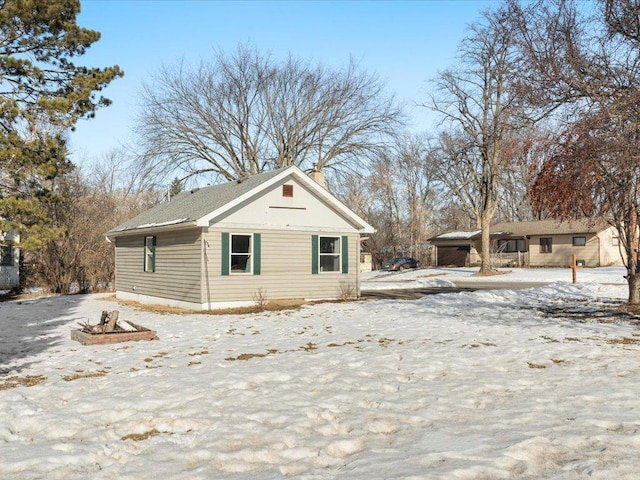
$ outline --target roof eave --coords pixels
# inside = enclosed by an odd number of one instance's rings
[[[199,226],[196,221],[192,220],[188,221],[166,225],[156,225],[140,227],[135,227],[119,230],[113,230],[106,233],[105,235],[108,239],[127,236],[133,236],[142,234],[146,235],[147,234],[192,228]]]

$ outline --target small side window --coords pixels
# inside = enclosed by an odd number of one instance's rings
[[[145,236],[144,253],[144,272],[155,272],[155,264],[156,242],[156,236]]]
[[[577,247],[585,246],[586,244],[586,237],[584,236],[575,236],[577,237],[573,237],[573,241],[572,242],[573,246],[579,246]]]
[[[552,253],[552,238],[548,237],[549,238],[540,238],[540,253]]]

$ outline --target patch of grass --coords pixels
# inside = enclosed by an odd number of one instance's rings
[[[197,313],[203,313],[198,311],[194,310],[180,308],[176,307],[157,305],[148,305],[133,301],[127,300],[118,300],[118,304],[132,307],[136,309],[159,314],[167,314],[190,315]]]
[[[317,345],[311,342],[310,341],[307,345],[300,347],[300,349],[308,352],[312,351],[317,350]]]
[[[608,340],[607,343],[612,344],[632,345],[636,344],[640,344],[640,339],[638,338],[622,337],[624,338],[620,338],[612,339]]]
[[[236,357],[229,357],[225,358],[226,361],[249,360],[255,358],[261,358],[265,357],[271,353],[258,354],[250,353],[244,353],[242,354],[241,354]]]
[[[209,315],[240,315],[253,314],[265,312],[275,312],[291,310],[297,310],[301,308],[304,302],[301,303],[293,302],[289,304],[282,304],[277,301],[270,301],[266,306],[262,307],[255,306],[240,307],[203,311],[198,313]]]
[[[203,351],[190,353],[189,352],[188,356],[197,356],[208,355],[209,353],[210,352],[206,349],[201,350]]]
[[[86,372],[88,373],[80,372],[69,375],[65,375],[61,378],[68,382],[75,380],[83,378],[95,378],[107,376],[107,372],[104,370],[94,372]]]
[[[121,437],[121,440],[126,441],[126,440],[141,441],[145,440],[153,436],[159,435],[162,432],[160,432],[155,428],[151,430],[140,434],[131,434],[125,435]]]
[[[543,369],[547,368],[545,365],[533,363],[531,362],[527,362],[529,368],[536,369]]]
[[[551,359],[553,363],[558,364],[560,364],[565,363],[565,360],[557,359]]]
[[[0,384],[0,390],[5,390],[13,388],[20,386],[24,386],[29,387],[38,385],[44,383],[48,377],[41,375],[36,375],[32,376],[28,375],[27,376],[21,377],[16,376],[8,378],[1,383]]]
[[[544,334],[541,338],[550,342],[551,343],[559,343],[559,340],[553,338],[545,335]]]

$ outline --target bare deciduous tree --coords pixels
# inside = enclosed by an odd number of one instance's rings
[[[320,65],[315,66],[291,56],[283,61],[277,61],[253,48],[241,46],[231,55],[219,52],[212,62],[202,62],[194,69],[182,64],[162,68],[153,80],[145,86],[142,96],[143,105],[139,123],[148,162],[153,163],[157,170],[181,169],[188,176],[207,174],[227,180],[233,180],[264,171],[294,164],[309,170],[313,165],[342,169],[356,166],[365,156],[379,149],[385,139],[397,129],[401,119],[401,112],[378,78],[362,71],[351,61],[346,68],[333,70]]]
[[[597,214],[603,215],[616,227],[626,258],[629,303],[640,304],[640,271],[638,226],[639,222],[638,157],[637,150],[640,128],[640,42],[638,36],[640,5],[637,1],[604,0],[591,5],[596,8],[584,10],[583,5],[570,0],[548,0],[522,6],[514,0],[510,2],[511,20],[518,33],[517,40],[530,68],[522,73],[530,90],[529,101],[539,104],[569,104],[578,109],[579,115],[569,119],[556,153],[543,166],[535,193],[539,199],[555,198],[555,204],[540,202],[552,215],[568,218]],[[569,198],[557,189],[562,185],[571,185],[577,189]]]
[[[491,270],[490,251],[490,226],[498,208],[499,186],[510,160],[506,148],[514,133],[528,123],[516,85],[519,64],[514,45],[513,34],[503,10],[485,13],[482,23],[472,25],[470,34],[461,44],[461,68],[442,72],[434,82],[436,92],[425,105],[441,115],[445,121],[454,128],[446,147],[448,151],[448,173],[454,174],[460,184],[458,197],[471,204],[478,218],[478,225],[482,232],[482,256],[481,273],[487,273]]]
[[[340,178],[340,195],[355,211],[364,216],[376,228],[376,232],[365,243],[373,255],[374,265],[379,266],[391,256],[410,255],[426,262],[425,245],[428,237],[434,230],[434,223],[438,206],[440,185],[437,175],[438,164],[432,147],[426,136],[406,134],[398,136],[393,144],[379,154],[373,161],[371,170],[366,175],[346,175]]]

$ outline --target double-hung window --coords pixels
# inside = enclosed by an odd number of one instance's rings
[[[252,235],[242,234],[231,234],[230,243],[231,247],[230,256],[230,265],[232,273],[252,273],[252,264],[251,260],[252,254]]]
[[[341,237],[321,237],[319,239],[319,256],[320,272],[339,272],[341,269]]]
[[[244,274],[261,275],[261,233],[245,234],[237,234],[226,232],[221,232],[221,274],[226,276],[232,274]]]
[[[144,244],[144,272],[155,272],[156,243],[156,236],[146,236]]]
[[[335,272],[345,274],[349,273],[349,259],[348,236],[326,236],[312,235],[311,249],[312,253],[311,272],[313,274],[331,272]]]
[[[552,238],[548,237],[544,237],[540,238],[540,253],[552,253]]]

